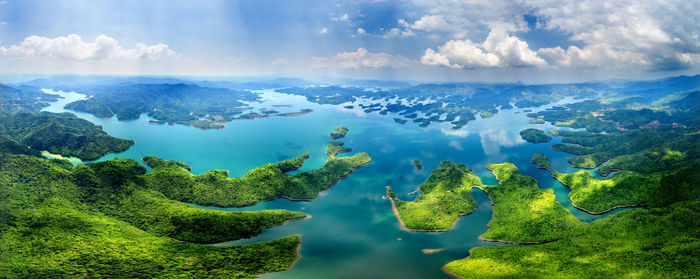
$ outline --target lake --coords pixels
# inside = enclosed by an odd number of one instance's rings
[[[579,219],[588,222],[623,209],[600,215],[591,215],[573,207],[568,197],[568,188],[551,177],[549,171],[538,169],[529,161],[533,153],[542,152],[550,158],[553,169],[564,172],[576,171],[566,161],[568,154],[552,150],[549,145],[560,142],[560,137],[554,137],[551,143],[533,144],[520,139],[519,131],[525,128],[551,129],[549,124],[528,124],[527,113],[518,108],[502,110],[493,117],[471,121],[461,129],[454,131],[448,123],[434,123],[424,129],[411,122],[402,125],[394,122],[395,114],[365,113],[359,109],[346,109],[340,106],[312,104],[303,97],[277,93],[272,90],[259,91],[264,102],[251,104],[255,109],[270,108],[283,112],[312,108],[312,113],[291,117],[277,117],[229,122],[226,129],[206,130],[185,126],[149,124],[146,114],[133,121],[117,121],[116,117],[105,119],[84,113],[73,113],[100,126],[112,136],[134,140],[135,144],[125,152],[107,155],[99,159],[128,158],[138,160],[147,155],[154,155],[165,159],[182,161],[190,165],[193,173],[200,174],[212,169],[228,169],[232,177],[242,176],[251,169],[267,163],[294,158],[308,151],[311,156],[300,171],[319,168],[326,160],[325,148],[330,141],[329,134],[338,124],[348,127],[350,132],[343,141],[356,152],[368,152],[373,159],[371,164],[359,169],[311,202],[297,202],[280,199],[241,208],[198,207],[214,210],[234,210],[286,209],[310,214],[312,218],[267,229],[257,237],[214,245],[233,245],[253,243],[298,234],[302,235],[301,257],[288,271],[266,274],[262,278],[451,278],[439,269],[450,261],[466,257],[470,248],[505,244],[479,240],[478,236],[485,232],[492,215],[492,207],[486,194],[475,188],[472,193],[479,207],[470,215],[462,216],[454,228],[446,232],[435,233],[402,231],[392,212],[390,201],[382,198],[389,184],[402,200],[412,200],[416,196],[411,194],[443,160],[463,163],[472,168],[485,184],[497,184],[495,178],[484,166],[489,163],[512,162],[525,174],[535,178],[541,188],[554,188],[557,199]],[[44,89],[48,92],[66,97],[43,110],[62,113],[65,104],[85,96],[72,92],[58,92]],[[416,171],[412,159],[421,159],[425,168]],[[422,253],[422,249],[445,249],[431,254]],[[557,104],[551,104],[532,110],[537,111]]]

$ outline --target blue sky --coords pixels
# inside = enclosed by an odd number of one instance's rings
[[[345,1],[271,1],[58,1],[0,0],[0,74],[48,73],[249,76],[337,77],[429,81],[462,81],[466,80],[548,82],[617,78],[648,78],[700,72],[700,1],[572,1],[568,0],[502,1],[465,0]]]

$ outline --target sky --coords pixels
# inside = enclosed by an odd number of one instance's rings
[[[455,0],[415,0],[393,1],[371,0],[340,1],[326,0],[145,1],[57,0],[0,0],[0,75],[39,74],[158,75],[228,77],[288,77],[311,78],[322,77],[417,81],[473,81],[542,83],[613,79],[644,79],[700,73],[700,0],[670,1],[605,1],[543,0],[521,1]]]

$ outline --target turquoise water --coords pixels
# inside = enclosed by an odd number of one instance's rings
[[[345,109],[340,106],[320,105],[307,102],[304,97],[285,95],[268,90],[261,92],[263,103],[251,103],[256,109],[282,105],[294,105],[290,108],[274,108],[282,112],[311,108],[314,112],[296,117],[276,117],[228,123],[225,130],[201,130],[193,127],[149,124],[147,115],[132,121],[118,121],[114,118],[104,119],[83,113],[75,113],[80,117],[102,126],[110,135],[134,140],[136,144],[125,152],[104,156],[100,161],[118,157],[138,160],[147,155],[155,155],[170,160],[179,160],[191,165],[195,174],[203,173],[211,169],[227,169],[231,176],[241,176],[251,169],[266,163],[292,158],[308,151],[311,156],[300,171],[319,168],[326,161],[325,148],[330,140],[328,134],[336,125],[343,125],[351,129],[344,142],[356,152],[368,152],[373,159],[371,164],[359,169],[311,202],[296,202],[280,199],[242,208],[201,207],[216,210],[234,210],[287,209],[311,214],[312,218],[267,229],[257,237],[215,245],[232,245],[252,243],[297,234],[302,235],[301,258],[287,271],[262,275],[269,278],[450,278],[439,269],[450,261],[466,257],[470,248],[505,244],[479,240],[478,236],[486,231],[492,212],[492,207],[486,194],[476,188],[472,194],[480,207],[473,213],[462,217],[452,230],[440,233],[410,232],[401,230],[392,212],[389,200],[383,199],[385,186],[390,185],[402,200],[415,199],[409,193],[415,190],[444,159],[466,164],[487,184],[497,183],[494,177],[484,166],[489,163],[512,162],[525,174],[536,178],[540,187],[554,189],[557,199],[579,219],[589,222],[607,215],[590,215],[573,207],[568,197],[568,189],[550,176],[549,171],[538,169],[529,161],[533,153],[542,152],[550,158],[553,169],[565,172],[576,171],[565,161],[568,154],[551,150],[550,145],[561,140],[556,136],[551,143],[539,144],[527,143],[519,137],[519,131],[528,127],[547,129],[551,126],[529,124],[526,115],[518,109],[503,110],[493,117],[471,121],[461,130],[452,130],[449,125],[431,125],[424,129],[410,122],[403,125],[393,122],[394,115],[366,114],[359,110]],[[64,103],[83,97],[79,94],[49,91],[67,97],[45,110],[60,112]],[[423,160],[424,169],[416,171],[412,163],[413,158]],[[445,249],[433,254],[424,254],[422,249]]]

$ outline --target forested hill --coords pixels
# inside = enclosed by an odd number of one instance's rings
[[[131,140],[121,139],[113,137],[104,132],[101,126],[97,126],[86,120],[81,119],[70,113],[63,113],[59,114],[46,112],[39,112],[43,107],[48,106],[48,102],[57,100],[58,96],[44,93],[35,88],[29,87],[11,87],[0,84],[0,99],[2,103],[0,110],[0,151],[12,153],[38,155],[39,151],[46,150],[52,153],[67,156],[73,156],[85,160],[95,160],[108,153],[124,151],[135,143]]]
[[[100,117],[111,117],[115,114],[119,120],[137,119],[142,113],[147,113],[151,117],[160,121],[177,122],[183,122],[195,120],[211,115],[229,116],[239,114],[246,105],[240,101],[253,101],[258,100],[257,95],[247,91],[239,91],[221,88],[202,87],[190,84],[180,83],[176,84],[134,84],[90,87],[79,93],[85,94],[93,97],[68,104],[65,108],[73,110],[88,112]]]
[[[11,87],[6,85],[0,84],[0,113],[10,113],[20,111],[37,111],[48,105],[46,102],[52,102],[57,100],[58,96],[41,92],[39,89],[28,86],[16,87]]]

